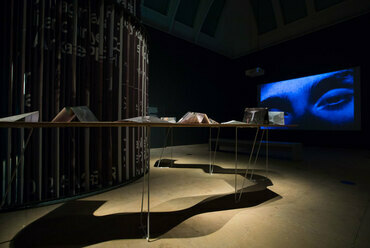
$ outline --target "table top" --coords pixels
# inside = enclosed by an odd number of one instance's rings
[[[77,127],[84,128],[117,127],[166,127],[170,128],[189,127],[203,127],[218,128],[222,127],[243,128],[249,128],[272,127],[295,127],[298,125],[288,125],[258,124],[202,124],[194,124],[172,123],[160,123],[146,122],[142,123],[136,122],[123,122],[117,121],[113,122],[105,121],[99,122],[0,122],[0,128],[60,128]]]

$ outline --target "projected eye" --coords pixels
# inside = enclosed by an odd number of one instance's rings
[[[331,90],[324,94],[319,98],[314,106],[317,111],[326,110],[330,111],[331,110],[339,110],[346,106],[346,104],[350,103],[352,101],[353,97],[353,91],[352,89],[344,88],[338,88],[340,89],[335,89]]]

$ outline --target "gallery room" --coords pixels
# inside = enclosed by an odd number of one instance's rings
[[[370,247],[370,93],[370,39],[368,33],[370,22],[370,1],[366,0],[4,0],[1,7],[0,138],[0,247],[322,247],[327,248]]]

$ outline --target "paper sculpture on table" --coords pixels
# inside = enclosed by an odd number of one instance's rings
[[[95,116],[87,106],[79,106],[75,107],[65,107],[56,115],[52,121],[53,122],[70,122],[76,118],[81,122],[97,122],[98,120]]]
[[[223,122],[220,124],[247,124],[247,123],[234,120],[230,120],[232,121]]]
[[[33,112],[26,113],[18,115],[17,115],[1,118],[0,119],[1,122],[15,122],[19,121],[30,122],[38,122],[39,118],[39,111],[35,111]]]
[[[268,108],[245,108],[243,121],[246,123],[251,124],[267,124],[269,123],[268,116]]]
[[[121,122],[125,122],[125,121],[129,122],[146,123],[168,123],[170,122],[166,121],[154,116],[138,116],[140,117],[136,117],[120,120],[118,121]]]
[[[178,122],[178,123],[189,124],[217,124],[219,123],[215,121],[210,118],[205,114],[203,113],[191,112],[187,112]]]
[[[279,125],[283,125],[285,124],[284,117],[284,112],[270,111],[268,112],[269,122],[271,124]]]
[[[167,121],[170,123],[176,123],[176,117],[162,117],[159,119]]]

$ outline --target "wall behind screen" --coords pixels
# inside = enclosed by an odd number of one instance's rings
[[[230,72],[231,60],[204,48],[202,48],[189,42],[179,39],[152,28],[146,27],[149,34],[149,60],[152,64],[149,70],[149,105],[158,109],[157,116],[169,116],[176,117],[178,121],[186,112],[190,111],[206,113],[211,118],[217,121],[226,121],[231,118],[230,111],[232,103],[233,93],[233,87],[231,85],[237,83],[230,80]],[[208,142],[209,129],[189,128],[178,128],[174,130],[174,145],[196,144]],[[152,130],[151,141],[152,147],[159,147],[163,146],[166,129],[155,128]]]
[[[306,35],[240,58],[233,61],[233,66],[235,69],[235,81],[239,82],[239,87],[236,91],[245,93],[245,98],[239,98],[237,105],[253,107],[257,105],[257,85],[263,83],[275,82],[300,77],[359,66],[361,70],[361,125],[362,129],[359,131],[287,131],[271,132],[272,139],[300,141],[309,144],[320,144],[327,145],[332,144],[353,146],[356,145],[367,145],[370,135],[368,128],[370,122],[369,118],[370,78],[370,65],[369,61],[370,49],[370,38],[364,36],[364,31],[367,30],[370,19],[370,13],[311,34]],[[247,78],[244,70],[257,67],[258,66],[262,67],[266,72],[264,76],[253,78]]]

